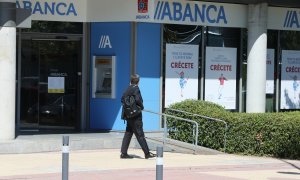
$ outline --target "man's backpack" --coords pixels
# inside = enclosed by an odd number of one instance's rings
[[[124,98],[124,102],[123,106],[126,119],[130,119],[135,117],[139,115],[141,111],[139,107],[138,107],[136,103],[135,98],[133,95],[128,95]]]

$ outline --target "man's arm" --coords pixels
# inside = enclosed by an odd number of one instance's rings
[[[128,90],[129,86],[123,93],[122,98],[121,96],[121,100],[122,106],[125,102],[123,101],[125,101],[125,97],[126,97],[128,93]]]
[[[141,95],[139,88],[137,87],[134,92],[135,99],[137,104],[141,109],[142,111],[144,109],[142,96]]]

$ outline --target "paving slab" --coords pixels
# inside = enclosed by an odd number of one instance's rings
[[[243,156],[227,154],[209,155],[198,155],[168,152],[164,152],[163,163],[164,170],[163,174],[165,179],[175,180],[184,179],[190,180],[209,179],[235,179],[239,180],[246,179],[266,179],[277,180],[282,179],[293,180],[300,179],[300,161],[261,157]],[[95,179],[112,180],[140,180],[141,178],[144,180],[153,180],[156,176],[156,158],[150,159],[145,159],[142,150],[138,148],[130,148],[128,152],[136,158],[130,159],[119,159],[120,149],[84,150],[71,150],[69,154],[69,180],[80,180],[84,179],[91,180]],[[62,152],[43,152],[41,153],[11,154],[0,154],[0,180],[24,179],[29,180],[54,180],[61,179],[62,163]]]

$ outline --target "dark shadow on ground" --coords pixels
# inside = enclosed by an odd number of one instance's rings
[[[282,161],[285,163],[290,165],[299,170],[300,170],[300,167],[292,163],[282,159],[279,160]]]
[[[300,167],[292,163],[282,159],[278,159],[281,161],[292,166],[293,167],[299,170],[299,172],[284,172],[280,171],[276,173],[285,174],[296,175],[300,175]]]
[[[86,133],[84,134],[93,133],[109,133],[112,131],[108,130],[87,130],[82,132],[77,130],[71,129],[43,129],[41,128],[33,131],[31,130],[27,130],[19,131],[16,136],[16,137],[20,135],[36,135],[53,134],[77,134]]]
[[[300,175],[300,171],[299,173],[295,172],[276,172],[282,174],[296,175]]]

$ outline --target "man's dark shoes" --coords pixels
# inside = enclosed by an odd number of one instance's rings
[[[150,152],[149,153],[145,155],[145,159],[153,158],[157,156],[156,155]]]
[[[126,153],[127,154],[121,153],[120,158],[123,159],[132,159],[133,157],[129,155]]]

